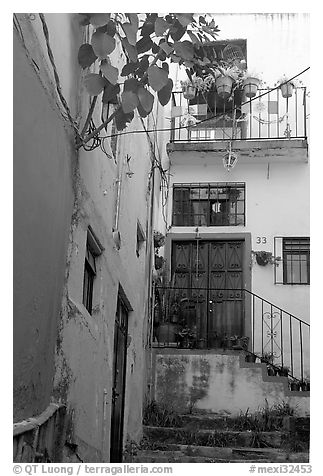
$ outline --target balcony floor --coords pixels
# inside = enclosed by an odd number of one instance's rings
[[[240,163],[282,162],[308,162],[308,144],[306,139],[273,139],[269,140],[237,140],[232,143],[232,148],[238,155]],[[188,164],[196,164],[199,159],[203,160],[207,159],[214,160],[214,158],[221,158],[226,151],[227,145],[227,141],[199,141],[191,142],[175,142],[167,144],[167,151],[170,157],[172,164]]]

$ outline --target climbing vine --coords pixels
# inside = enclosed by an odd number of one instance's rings
[[[164,107],[170,100],[174,82],[169,76],[169,63],[176,63],[185,67],[189,80],[193,75],[202,77],[213,72],[216,59],[211,49],[205,48],[205,44],[216,39],[219,31],[214,19],[205,15],[195,16],[191,13],[170,13],[163,16],[156,13],[137,14],[133,13],[86,13],[79,14],[81,26],[92,25],[93,32],[90,42],[82,44],[78,52],[78,62],[84,70],[96,63],[99,63],[98,73],[89,72],[84,79],[85,88],[93,100],[81,136],[80,146],[84,145],[94,137],[114,119],[118,131],[122,131],[133,120],[136,109],[142,119],[147,117],[154,107],[155,97],[153,92],[157,93],[157,100]],[[100,126],[89,132],[87,127],[90,123],[97,98],[102,94],[102,105],[116,104],[114,112],[102,122]],[[126,64],[120,69],[111,64],[110,56],[115,50],[117,43],[119,43],[126,57]]]

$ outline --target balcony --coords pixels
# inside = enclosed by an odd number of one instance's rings
[[[284,141],[295,140],[306,141],[307,135],[307,110],[306,105],[307,95],[305,87],[294,88],[292,97],[283,98],[280,90],[260,89],[256,98],[246,99],[241,91],[237,90],[231,101],[225,101],[219,97],[215,91],[196,95],[195,99],[189,100],[185,99],[182,92],[174,92],[172,96],[172,129],[170,143],[180,143],[230,141]]]

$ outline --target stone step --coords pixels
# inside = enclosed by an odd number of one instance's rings
[[[226,447],[269,447],[278,448],[281,446],[283,433],[279,431],[269,432],[238,431],[222,430],[218,431],[210,429],[196,429],[192,430],[183,428],[175,428],[143,426],[144,436],[151,442],[167,443],[172,443],[188,445]]]
[[[265,424],[265,420],[261,420],[261,417],[255,417],[249,414],[238,416],[232,416],[213,414],[197,414],[188,414],[178,415],[177,419],[178,427],[188,430],[202,429],[225,430],[242,431],[259,429],[261,423]],[[270,426],[267,418],[267,431],[273,431],[282,428],[284,417],[270,417]]]
[[[142,463],[166,462],[171,463],[255,463],[269,463],[280,462],[301,463],[309,463],[309,453],[295,453],[289,454],[282,451],[262,450],[250,448],[246,449],[227,448],[221,452],[222,448],[210,448],[215,450],[213,454],[206,451],[204,455],[197,453],[201,452],[201,447],[189,447],[191,454],[187,454],[187,452],[177,450],[173,451],[157,450],[140,450],[135,457],[133,462]]]

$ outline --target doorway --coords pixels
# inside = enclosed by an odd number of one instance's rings
[[[128,326],[128,310],[120,295],[118,297],[114,333],[114,353],[113,376],[112,398],[110,452],[110,462],[122,462],[123,438],[124,409],[125,397],[126,375],[127,346]]]
[[[242,336],[245,332],[245,302],[243,289],[244,279],[244,251],[245,245],[244,240],[210,240],[206,241],[201,239],[188,241],[172,241],[172,272],[174,287],[178,288],[182,300],[186,299],[195,310],[195,316],[191,311],[190,316],[191,322],[186,323],[190,328],[193,323],[196,327],[197,340],[204,340],[207,347],[213,347],[212,340],[215,336],[221,337],[237,335]]]

